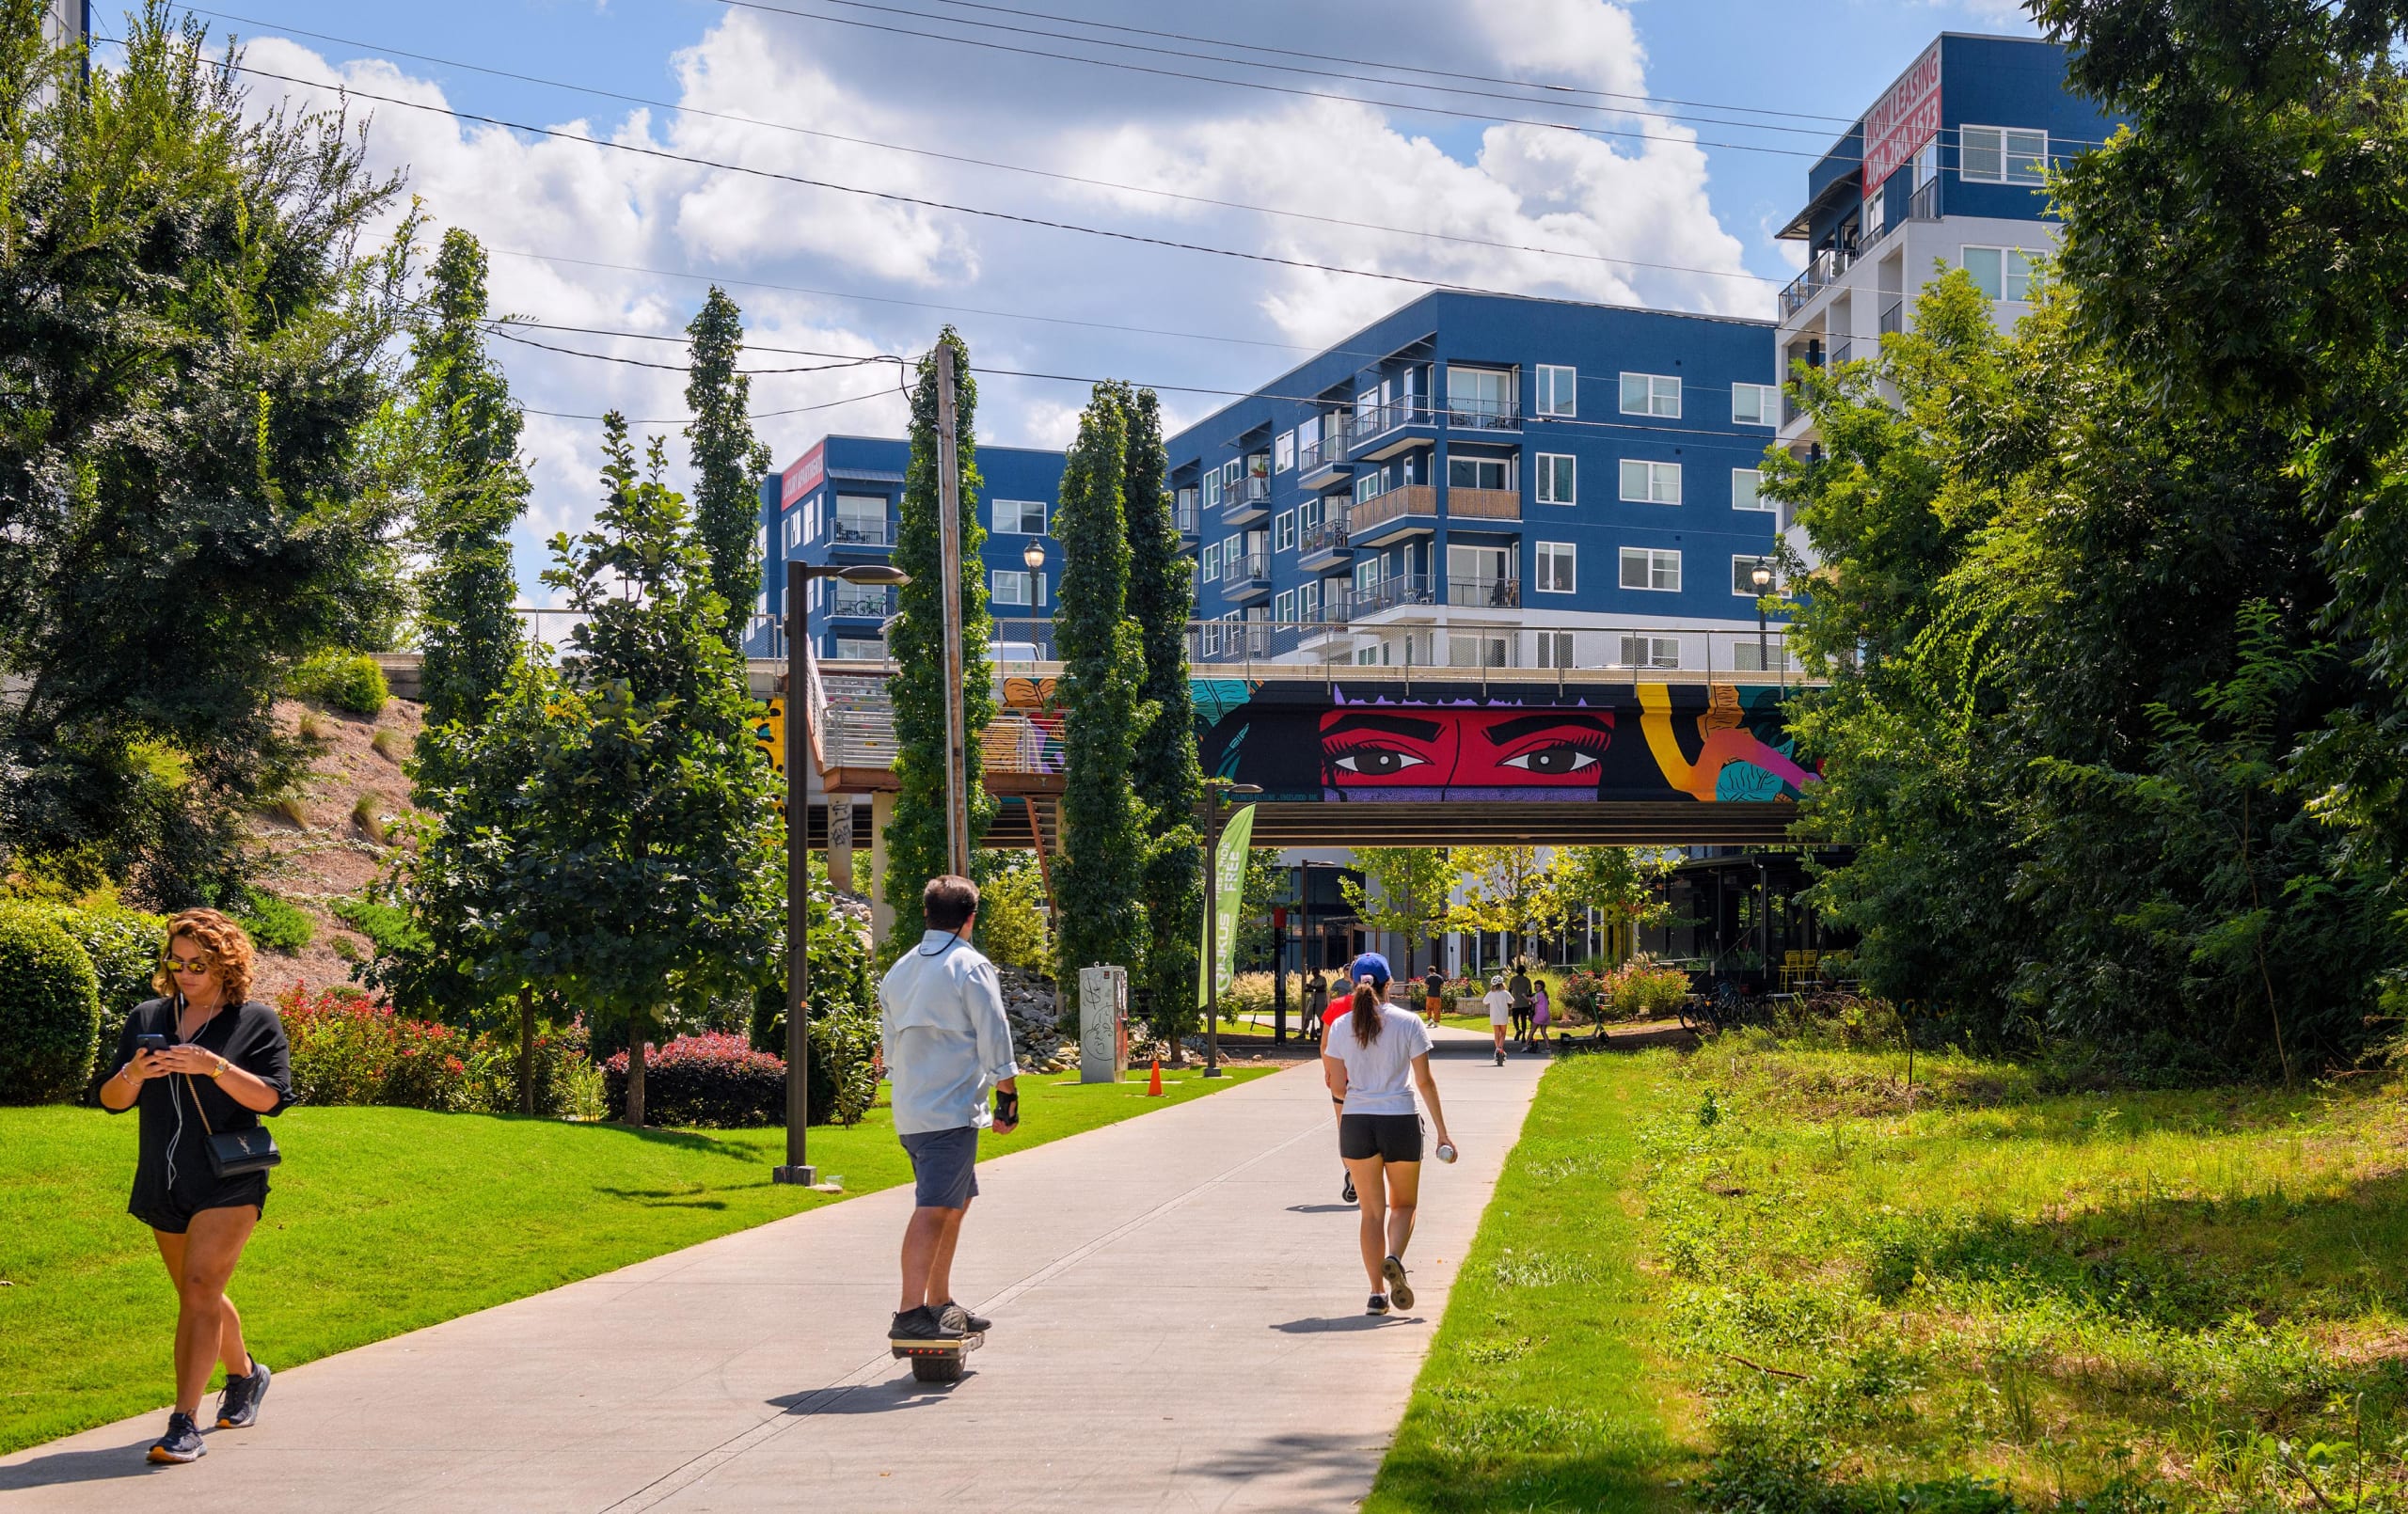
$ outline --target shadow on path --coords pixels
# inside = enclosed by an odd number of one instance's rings
[[[154,1437],[145,1436],[119,1446],[103,1449],[58,1452],[12,1465],[0,1466],[0,1490],[21,1490],[103,1480],[142,1477],[177,1469],[150,1464],[145,1458],[145,1448]]]

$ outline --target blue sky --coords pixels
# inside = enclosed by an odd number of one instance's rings
[[[1770,234],[1798,205],[1807,164],[1940,30],[2027,31],[2004,5],[1876,0],[1799,8],[1738,0],[1225,1],[1208,8],[1124,0],[231,0],[202,16],[247,39],[252,67],[309,83],[253,77],[255,96],[331,101],[330,85],[781,173],[1321,264],[1495,289],[1763,316],[1794,255]],[[493,248],[497,307],[553,325],[674,336],[715,277],[730,284],[759,345],[863,355],[917,352],[943,319],[961,325],[977,364],[1208,389],[1253,386],[1414,293],[1417,287],[1004,223],[471,124],[395,103],[358,101],[377,166],[404,170],[432,224],[467,226]],[[530,415],[537,494],[518,556],[533,601],[541,537],[591,513],[602,409],[615,406],[666,433],[683,414],[678,373],[496,344]],[[761,375],[752,405],[782,465],[827,431],[896,434],[903,419],[890,367]],[[1096,38],[1198,53],[1243,41],[1352,61],[1305,65],[1359,76],[1366,61],[1568,86],[1588,110],[1529,101],[1530,91],[1453,78],[1454,93],[1245,68],[1101,46]],[[1058,446],[1085,397],[1077,384],[990,376],[982,386],[981,434],[994,441]],[[1313,98],[902,36],[913,29],[1353,98]],[[627,337],[528,333],[579,351],[674,363],[676,346]],[[848,136],[1127,186],[1109,189],[842,141]],[[461,67],[468,63],[692,109],[651,108]],[[1173,419],[1210,412],[1219,396],[1164,388]],[[1203,42],[1081,27],[1054,17],[1188,34]],[[755,353],[754,368],[804,368],[815,358]]]

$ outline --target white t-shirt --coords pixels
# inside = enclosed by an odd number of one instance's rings
[[[1509,1024],[1512,1001],[1511,996],[1502,988],[1492,988],[1483,998],[1482,1001],[1487,1009],[1492,1025]]]
[[[1390,1003],[1382,1005],[1381,1032],[1368,1046],[1359,1042],[1353,1029],[1351,1016],[1332,1020],[1323,1038],[1323,1057],[1342,1063],[1347,1072],[1347,1089],[1342,1112],[1349,1114],[1412,1114],[1417,1112],[1412,1084],[1412,1059],[1430,1050],[1433,1042],[1420,1017]]]

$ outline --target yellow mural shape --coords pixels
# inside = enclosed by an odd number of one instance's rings
[[[1742,712],[1735,686],[1711,685],[1707,709],[1696,718],[1701,745],[1698,760],[1692,764],[1684,754],[1673,729],[1668,687],[1661,684],[1640,683],[1637,689],[1642,710],[1641,724],[1648,747],[1669,784],[1701,801],[1715,801],[1722,768],[1733,761],[1752,761],[1761,744],[1742,727]]]

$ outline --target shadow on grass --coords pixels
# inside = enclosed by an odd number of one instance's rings
[[[674,1207],[722,1210],[728,1207],[727,1201],[698,1195],[690,1191],[634,1190],[597,1186],[592,1191],[598,1194],[628,1201],[645,1207]],[[736,1185],[739,1188],[768,1187],[768,1184]],[[720,1191],[706,1189],[704,1193]]]
[[[172,1473],[176,1468],[150,1465],[144,1456],[150,1438],[145,1437],[116,1447],[54,1452],[14,1464],[0,1466],[0,1492],[104,1480],[142,1477],[158,1473]]]

